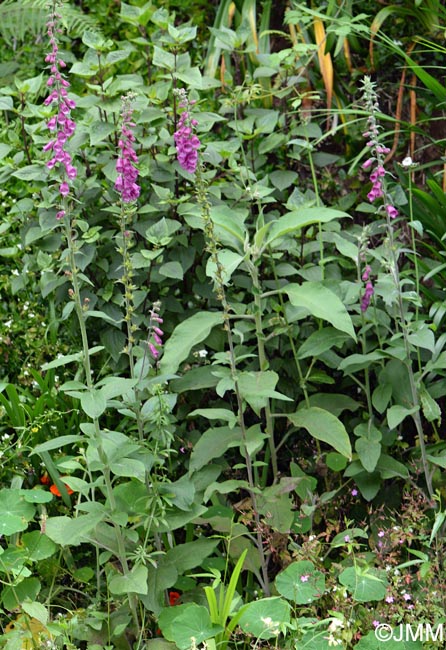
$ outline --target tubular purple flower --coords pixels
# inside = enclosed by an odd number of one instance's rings
[[[154,359],[158,359],[160,351],[156,346],[162,347],[163,342],[161,337],[163,336],[164,332],[158,325],[164,321],[159,315],[159,310],[161,306],[160,302],[158,301],[153,304],[153,306],[150,315],[148,342],[148,348]],[[154,341],[149,341],[151,337]]]
[[[136,182],[139,172],[135,166],[138,162],[138,158],[134,150],[135,137],[132,130],[135,124],[132,120],[133,111],[132,102],[135,96],[133,93],[129,93],[122,98],[122,109],[121,116],[122,120],[121,135],[118,143],[119,153],[116,168],[118,175],[115,185],[115,189],[121,196],[121,200],[125,203],[129,203],[137,200],[140,194],[140,187]]]
[[[52,151],[54,155],[46,164],[47,168],[51,169],[59,163],[63,170],[63,178],[59,188],[60,193],[64,198],[70,193],[69,181],[73,180],[77,175],[77,169],[71,164],[72,159],[70,154],[64,149],[68,140],[74,133],[76,125],[70,116],[71,112],[76,106],[74,100],[68,98],[67,88],[71,85],[63,76],[62,71],[67,66],[59,55],[59,50],[56,35],[62,31],[59,27],[61,17],[57,12],[58,0],[53,0],[51,17],[47,24],[47,32],[52,50],[45,58],[45,62],[51,64],[50,69],[51,74],[46,84],[52,91],[44,101],[44,106],[56,105],[57,114],[50,118],[47,124],[48,129],[56,134],[56,139],[49,142],[43,147],[43,152]],[[63,211],[58,211],[59,220]]]
[[[371,300],[372,297],[374,293],[374,289],[373,285],[371,281],[367,281],[364,294],[361,300],[361,304],[360,308],[363,313],[367,310],[370,304]]]

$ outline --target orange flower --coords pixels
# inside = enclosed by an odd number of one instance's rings
[[[178,602],[181,597],[181,594],[178,592],[174,591],[170,591],[169,594],[169,605],[171,606],[175,606]]]
[[[51,493],[55,495],[56,496],[61,497],[61,494],[59,490],[55,484],[52,484],[50,488]],[[69,495],[73,494],[73,491],[66,483],[65,486]]]
[[[44,485],[49,485],[51,481],[49,476],[48,473],[45,472],[41,477],[40,479],[40,483]]]

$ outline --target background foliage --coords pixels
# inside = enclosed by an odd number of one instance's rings
[[[77,129],[69,144],[78,171],[66,216],[61,222],[57,175],[46,168],[48,135],[46,1],[6,1],[1,4],[0,177],[2,181],[0,239],[0,440],[1,470],[0,508],[1,646],[9,650],[36,648],[194,648],[204,643],[209,647],[380,648],[374,630],[382,623],[443,622],[444,488],[445,302],[444,90],[442,76],[444,9],[439,1],[390,3],[350,2],[181,2],[74,2],[61,5],[60,51],[66,64]],[[363,135],[370,113],[360,96],[363,75],[372,75],[380,101],[375,113],[385,154],[385,205],[394,205],[400,214],[394,221],[367,198],[371,186],[365,162],[370,154]],[[132,92],[141,194],[136,205],[124,208],[115,189],[122,95]],[[178,165],[173,135],[183,109],[175,91],[186,89],[201,143],[198,172],[189,174]],[[151,354],[157,318],[162,319],[163,343]],[[408,639],[406,648],[440,647],[436,641]],[[374,292],[368,308],[363,295],[370,279]]]

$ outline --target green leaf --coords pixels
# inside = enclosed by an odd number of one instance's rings
[[[35,509],[33,505],[25,501],[19,490],[5,488],[0,491],[0,535],[11,535],[24,530],[28,527],[28,522],[34,517]]]
[[[244,632],[253,636],[257,639],[267,640],[268,639],[276,638],[279,631],[284,628],[290,622],[290,606],[288,602],[281,598],[277,597],[265,598],[250,603],[244,607],[239,620],[239,625]]]
[[[27,181],[45,181],[47,178],[47,173],[45,167],[42,165],[36,164],[32,164],[21,168],[12,174],[16,178]]]
[[[189,471],[194,472],[208,464],[210,460],[221,457],[226,452],[229,447],[237,446],[242,440],[241,432],[239,428],[221,427],[219,428],[211,428],[203,433],[195,445],[191,455],[189,466]]]
[[[218,256],[219,262],[222,268],[222,279],[224,284],[228,284],[233,273],[244,259],[243,256],[231,250],[223,249],[218,252]],[[206,267],[206,275],[216,281],[216,276],[217,266],[211,257],[208,260]]]
[[[164,353],[160,363],[160,369],[161,373],[166,374],[175,373],[182,361],[187,358],[193,346],[205,340],[214,326],[223,324],[223,318],[221,312],[198,312],[189,318],[183,321],[177,326],[169,339],[168,339],[164,348]]]
[[[8,96],[1,96],[0,99],[0,110],[12,110],[13,108],[13,102],[12,97]]]
[[[95,419],[100,417],[106,409],[107,405],[106,399],[102,391],[94,389],[91,389],[87,392],[83,393],[80,399],[82,409],[90,418]]]
[[[49,613],[43,604],[35,601],[29,601],[25,600],[25,601],[21,603],[22,610],[26,612],[30,617],[40,621],[43,625],[47,624],[49,617]]]
[[[262,371],[258,372],[243,372],[239,374],[237,378],[238,386],[241,395],[248,403],[257,415],[260,415],[261,409],[266,407],[269,399],[277,399],[287,401],[293,401],[289,398],[274,390],[279,378],[278,374],[273,371]]]
[[[99,120],[94,122],[90,126],[90,146],[96,146],[100,142],[104,140],[109,136],[116,131],[116,126],[113,124]]]
[[[381,443],[361,437],[356,440],[355,447],[363,467],[369,472],[373,472],[375,469],[381,454]]]
[[[159,268],[159,272],[162,276],[175,279],[183,280],[184,272],[182,266],[178,261],[172,261],[164,264]]]
[[[51,517],[47,520],[46,527],[46,533],[48,537],[56,543],[62,546],[77,546],[88,539],[88,535],[93,529],[103,518],[103,512],[98,513],[92,513],[85,515],[81,515],[73,519],[66,516]]]
[[[53,541],[49,539],[46,535],[41,533],[39,529],[22,535],[21,540],[28,557],[30,561],[39,561],[52,556],[56,552],[57,548]]]
[[[182,574],[201,565],[206,558],[213,553],[220,542],[220,539],[210,539],[202,537],[188,543],[180,544],[168,550],[165,556],[164,562],[172,563],[180,574]]]
[[[325,591],[325,577],[320,571],[316,570],[314,564],[310,561],[305,560],[292,563],[276,577],[275,584],[277,589],[280,594],[289,600],[298,604],[307,604],[321,597]]]
[[[361,569],[357,567],[349,567],[339,574],[339,582],[346,587],[352,595],[354,601],[361,602],[379,601],[384,599],[387,591],[388,584],[385,571],[374,569],[373,568]]]
[[[438,426],[440,426],[442,417],[442,413],[440,408],[438,404],[432,397],[426,388],[422,385],[421,385],[419,393],[423,414],[427,421],[430,422],[436,421]]]
[[[407,417],[417,412],[419,407],[407,408],[399,405],[395,405],[387,410],[387,420],[389,428],[392,430],[398,427],[399,424]]]
[[[83,440],[83,437],[79,435],[68,435],[64,436],[60,436],[41,444],[36,446],[33,450],[30,455],[38,454],[56,449],[59,449],[66,445],[74,444]]]
[[[331,327],[326,327],[312,333],[309,337],[304,340],[298,351],[298,358],[302,359],[311,356],[318,356],[334,347],[341,347],[350,337],[350,336]]]
[[[146,566],[142,565],[135,565],[127,575],[113,575],[108,584],[109,589],[112,594],[119,595],[130,593],[136,593],[146,595],[148,592],[148,570]]]
[[[146,472],[145,465],[141,461],[129,458],[122,458],[110,464],[110,469],[113,474],[117,476],[124,477],[133,477],[143,483],[145,482]]]
[[[229,427],[231,428],[235,426],[237,422],[237,418],[236,414],[232,411],[228,409],[218,408],[205,408],[201,409],[197,409],[188,414],[188,417],[194,417],[198,415],[210,420],[219,420],[227,422]]]
[[[398,477],[405,479],[409,478],[409,471],[407,467],[403,464],[392,457],[382,453],[375,469],[380,472],[382,479],[389,479]]]
[[[218,625],[214,625],[211,620],[210,615],[206,607],[201,606],[194,603],[188,603],[183,605],[179,605],[165,609],[161,613],[158,620],[158,624],[165,638],[173,642],[178,646],[179,650],[188,650],[193,643],[197,646],[222,631],[222,627]]]
[[[289,420],[296,426],[307,429],[312,436],[332,446],[334,449],[347,458],[351,459],[352,451],[349,438],[344,426],[336,416],[329,412],[317,407],[312,407],[300,410],[293,414],[288,415]]]
[[[265,246],[272,244],[272,242],[278,239],[310,225],[318,223],[326,223],[338,218],[351,217],[347,213],[330,208],[320,207],[316,208],[300,208],[288,213],[276,221],[271,227]]]
[[[36,577],[27,577],[19,583],[12,587],[7,585],[2,591],[1,597],[3,604],[6,609],[11,611],[14,610],[18,607],[27,599],[34,601],[41,589],[41,583]],[[22,644],[19,648],[23,648]]]
[[[356,337],[351,318],[341,300],[336,294],[319,282],[305,282],[301,285],[295,284],[289,284],[284,290],[288,295],[292,306],[301,307],[313,316],[327,321],[333,325],[336,329],[348,333],[356,342]]]

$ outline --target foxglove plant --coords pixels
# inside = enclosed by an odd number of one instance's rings
[[[66,64],[60,56],[57,35],[61,33],[60,23],[61,17],[58,12],[59,2],[54,0],[52,6],[50,18],[47,23],[47,31],[51,52],[46,56],[45,61],[50,66],[50,75],[46,85],[52,90],[44,102],[44,106],[56,105],[57,113],[51,117],[47,124],[48,129],[55,137],[48,142],[42,149],[46,152],[51,151],[53,156],[46,164],[47,168],[51,169],[58,165],[62,170],[62,181],[59,186],[59,191],[63,198],[67,197],[70,191],[70,182],[77,177],[77,170],[72,163],[72,156],[66,149],[67,142],[74,133],[76,126],[75,122],[71,119],[71,112],[76,106],[75,102],[67,96],[70,84],[63,74]],[[61,220],[67,210],[63,209],[57,213],[57,218]]]
[[[363,81],[363,101],[369,116],[367,121],[369,129],[363,134],[368,140],[367,145],[370,149],[371,155],[363,165],[364,170],[373,168],[370,178],[372,182],[372,188],[368,195],[369,201],[373,203],[376,199],[383,199],[382,207],[384,208],[386,219],[387,247],[388,252],[387,257],[389,268],[397,294],[397,316],[403,337],[405,357],[404,362],[409,377],[411,406],[414,411],[412,416],[418,436],[422,464],[429,498],[433,498],[432,473],[429,468],[423,426],[420,415],[421,405],[419,390],[412,363],[412,355],[413,349],[409,337],[410,332],[408,315],[404,304],[398,264],[398,252],[395,245],[394,228],[394,219],[398,216],[398,212],[393,203],[387,188],[385,180],[386,172],[384,168],[384,156],[389,150],[379,142],[378,137],[380,127],[377,120],[377,113],[379,109],[378,99],[374,83],[366,76]],[[365,306],[371,297],[371,288],[367,291],[366,285],[366,292],[362,300],[361,307]],[[366,273],[366,282],[369,277]]]

